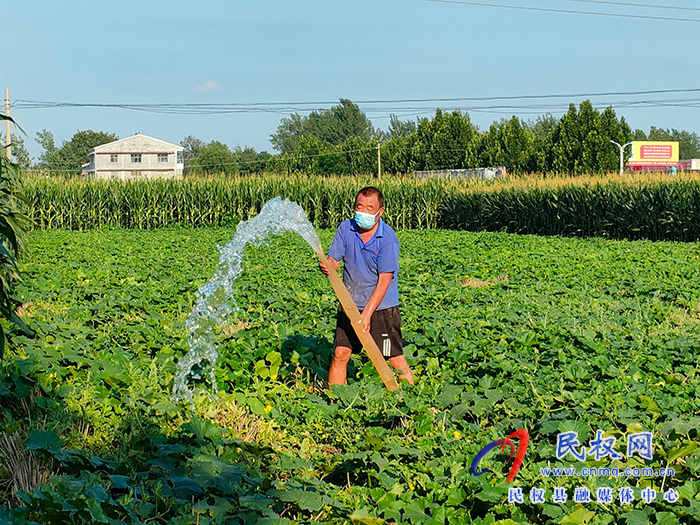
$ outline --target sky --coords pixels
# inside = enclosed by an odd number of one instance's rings
[[[284,116],[332,106],[342,97],[356,102],[377,128],[386,129],[392,113],[405,120],[432,116],[436,108],[465,110],[482,131],[493,122],[513,115],[532,120],[545,112],[561,117],[569,103],[590,99],[599,109],[610,105],[635,129],[649,130],[650,126],[700,132],[700,70],[697,66],[700,5],[696,0],[485,0],[472,2],[420,0],[266,0],[244,1],[202,0],[195,2],[152,0],[111,2],[63,0],[6,2],[0,33],[0,96],[10,89],[11,115],[26,133],[25,144],[34,158],[42,151],[34,138],[42,128],[52,132],[58,147],[78,130],[92,129],[125,137],[138,132],[177,144],[186,136],[274,152],[269,140]],[[77,107],[73,104],[173,104],[168,113],[109,107]],[[191,104],[226,104],[227,112],[193,113]],[[46,107],[45,102],[69,103],[62,107]],[[628,17],[585,14],[592,13],[624,14]],[[685,20],[644,19],[639,16]],[[269,104],[240,107],[232,104]]]

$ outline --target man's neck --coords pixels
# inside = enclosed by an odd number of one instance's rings
[[[379,225],[379,221],[377,221],[377,222],[371,229],[367,230],[363,229],[358,226],[358,232],[360,233],[361,237],[365,243],[369,240],[371,239],[371,238],[377,230]]]

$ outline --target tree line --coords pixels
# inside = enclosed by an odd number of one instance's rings
[[[259,152],[248,146],[231,147],[219,141],[205,142],[191,135],[182,140],[186,171],[190,174],[251,174],[265,172],[331,174],[361,174],[378,172],[377,148],[381,155],[382,171],[386,173],[408,173],[413,171],[505,166],[509,173],[552,172],[577,174],[613,171],[619,167],[619,150],[610,140],[623,144],[632,140],[675,140],[680,142],[680,158],[700,158],[700,137],[696,132],[651,127],[648,134],[639,129],[632,131],[623,117],[618,118],[611,106],[599,112],[587,99],[577,106],[571,103],[568,110],[560,119],[548,114],[528,122],[515,116],[495,122],[484,131],[474,125],[467,112],[438,110],[430,117],[402,120],[392,114],[387,131],[375,128],[365,114],[351,100],[341,99],[338,105],[302,116],[296,113],[282,119],[270,141],[277,153]],[[43,150],[34,166],[54,172],[80,173],[81,165],[87,162],[90,148],[118,139],[115,135],[91,130],[80,131],[58,148],[50,131],[42,130],[36,138]],[[25,169],[33,165],[21,138],[13,138],[15,160]]]

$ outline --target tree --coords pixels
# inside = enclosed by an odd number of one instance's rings
[[[415,130],[407,136],[395,135],[384,144],[381,149],[382,161],[383,170],[390,173],[407,173],[413,169],[416,164],[413,160],[413,156],[414,146],[417,140],[417,132]]]
[[[238,164],[236,156],[227,145],[217,141],[213,141],[199,148],[199,154],[190,160],[190,170],[195,173],[206,174],[216,174],[221,173],[230,174],[234,174],[238,172]]]
[[[534,162],[531,147],[535,137],[517,117],[513,115],[511,119],[492,124],[489,130],[482,139],[479,149],[479,157],[481,166],[505,166],[509,172],[525,172],[534,170]]]
[[[545,164],[547,170],[578,174],[613,170],[618,166],[619,152],[609,141],[614,140],[620,143],[628,142],[632,136],[631,130],[624,119],[618,120],[612,108],[607,108],[601,115],[587,99],[581,103],[577,112],[575,104],[570,104],[569,111],[565,114],[551,133],[551,148]]]
[[[685,159],[700,158],[700,136],[695,132],[690,132],[683,130],[678,130],[672,129],[672,135],[679,143],[679,155],[681,159]]]
[[[180,142],[180,146],[184,147],[183,153],[183,157],[186,162],[191,159],[198,156],[200,152],[201,148],[205,146],[205,143],[201,140],[191,135],[189,135]]]
[[[530,170],[537,172],[545,172],[551,170],[553,138],[554,133],[560,123],[560,119],[549,114],[537,116],[535,121],[528,121],[523,124],[531,134],[532,141],[531,148],[531,161]]]
[[[602,155],[599,164],[599,169],[603,171],[617,171],[619,168],[619,151],[618,147],[611,143],[611,140],[621,144],[625,144],[632,140],[632,134],[631,129],[623,117],[618,120],[613,109],[609,106],[602,112],[600,120],[600,130],[603,140],[607,140],[608,153]],[[623,161],[629,158],[630,152],[629,148],[625,148]]]
[[[270,141],[275,149],[282,153],[293,153],[299,148],[299,140],[304,133],[304,118],[295,112],[288,118],[283,118],[280,123],[275,134],[271,135]]]
[[[340,104],[327,110],[323,109],[311,112],[308,116],[301,116],[295,112],[290,118],[283,118],[280,123],[275,134],[271,135],[270,140],[276,150],[282,153],[294,153],[299,149],[301,138],[305,136],[333,145],[340,145],[350,138],[357,138],[369,142],[376,134],[370,121],[357,105],[347,99],[340,98]]]
[[[56,156],[58,149],[56,148],[54,138],[52,132],[44,129],[36,133],[37,136],[36,141],[44,150],[39,156],[39,166],[46,168],[57,161]]]
[[[419,121],[412,153],[414,165],[414,169],[425,170],[455,169],[476,167],[478,163],[477,155],[478,139],[478,129],[473,126],[467,113],[456,111],[448,113],[438,109],[432,119],[424,118]]]
[[[247,175],[255,173],[262,173],[266,170],[270,155],[270,154],[264,151],[258,153],[254,148],[247,146],[241,148],[241,146],[236,146],[233,151],[237,162],[239,173],[242,174]]]
[[[594,108],[588,99],[580,104],[578,114],[578,123],[581,142],[580,157],[574,161],[575,173],[587,173],[601,171],[603,168],[603,162],[606,155],[612,150],[610,142],[605,138],[601,132],[601,120],[600,113]]]
[[[69,141],[64,141],[61,148],[56,149],[52,133],[45,130],[37,133],[37,142],[43,147],[44,151],[39,157],[41,165],[51,171],[58,171],[70,174],[79,174],[83,164],[89,160],[89,151],[97,146],[118,140],[116,135],[103,132],[96,132],[92,130],[77,131]]]
[[[559,120],[550,113],[543,115],[539,115],[534,122],[530,120],[523,124],[524,127],[529,130],[537,137],[546,137],[551,134],[553,130],[557,127]]]
[[[13,161],[16,166],[20,171],[25,170],[31,167],[32,161],[30,154],[26,148],[24,140],[22,136],[17,133],[11,136],[11,145]],[[1,132],[0,135],[0,143],[5,144],[5,139]]]
[[[415,121],[411,120],[401,121],[396,115],[392,114],[390,116],[390,122],[388,130],[386,134],[386,139],[391,140],[400,137],[408,137],[417,130],[417,125]]]

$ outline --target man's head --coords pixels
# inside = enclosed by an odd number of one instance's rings
[[[367,197],[376,196],[380,208],[384,208],[384,198],[382,192],[378,188],[369,186],[361,189],[358,193],[356,199],[356,205],[358,199],[361,195]]]
[[[356,214],[355,219],[361,229],[372,229],[384,212],[384,199],[381,191],[374,187],[364,187],[357,194],[354,207]],[[372,224],[366,223],[363,224],[361,220],[361,214],[358,218],[358,213],[373,216]],[[367,221],[370,218],[366,217]]]

